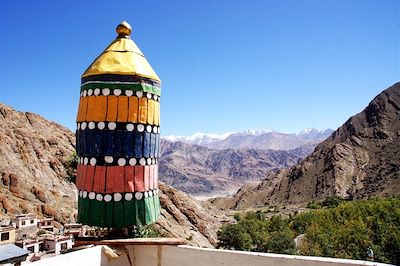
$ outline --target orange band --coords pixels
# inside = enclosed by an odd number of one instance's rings
[[[77,122],[84,122],[88,121],[99,122],[124,122],[141,123],[153,125],[159,125],[159,102],[155,100],[144,97],[141,98],[124,96],[117,96],[112,95],[108,96],[91,96],[83,97],[80,99]]]

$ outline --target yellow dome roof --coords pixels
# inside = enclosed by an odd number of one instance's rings
[[[135,75],[136,75],[154,80],[160,82],[161,81],[136,44],[130,39],[131,27],[127,22],[124,21],[117,26],[118,37],[102,52],[88,68],[81,77],[103,74]]]

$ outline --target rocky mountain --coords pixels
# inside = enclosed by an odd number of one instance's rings
[[[157,229],[166,235],[173,237],[183,237],[192,244],[203,247],[209,247],[216,246],[217,242],[217,235],[216,233],[221,225],[227,222],[231,222],[232,218],[227,217],[224,212],[218,210],[210,204],[205,202],[201,202],[189,196],[185,193],[175,189],[161,182],[159,184],[160,194],[160,200],[162,208],[161,213],[161,217],[156,224]]]
[[[170,136],[165,137],[164,139],[173,142],[183,142],[183,143],[199,145],[214,149],[260,149],[283,150],[290,150],[309,144],[315,145],[329,137],[333,130],[329,129],[325,130],[307,129],[296,134],[293,134],[278,132],[271,130],[249,130],[237,133],[229,132],[221,135],[211,134],[197,133],[190,137]]]
[[[77,213],[77,191],[74,184],[70,182],[68,177],[70,174],[68,162],[72,157],[75,149],[75,136],[71,131],[53,122],[48,121],[38,115],[31,113],[18,112],[0,102],[0,218],[8,218],[17,214],[31,212],[40,217],[51,216],[55,218],[57,227],[64,223],[75,222]],[[160,200],[162,208],[161,216],[155,226],[166,235],[185,238],[194,245],[210,247],[216,243],[216,229],[227,219],[223,213],[206,203],[201,203],[184,193],[172,188],[166,184],[160,183]]]
[[[1,178],[0,187],[0,216],[17,214],[23,212],[33,212],[39,215],[51,215],[60,223],[65,223],[74,221],[76,217],[76,210],[70,206],[75,206],[77,194],[74,184],[67,181],[66,165],[74,151],[75,137],[69,130],[55,123],[48,121],[33,113],[17,112],[10,108],[0,103],[0,174]]]
[[[214,204],[220,207],[225,207],[237,209],[274,204],[287,204],[304,203],[331,195],[335,195],[348,199],[376,196],[400,195],[400,83],[396,83],[375,97],[363,111],[348,120],[327,139],[318,145],[313,153],[296,165],[289,169],[284,169],[276,173],[270,173],[260,184],[243,186],[232,198],[217,199],[213,200]]]
[[[309,154],[315,146],[310,144],[290,151],[283,151],[252,149],[226,149],[220,150],[207,148],[203,146],[196,145],[179,142],[170,142],[165,139],[161,141],[161,156],[159,164],[159,171],[161,180],[178,189],[193,195],[209,195],[233,193],[246,182],[253,181],[258,181],[265,177],[269,171],[277,171],[278,169],[294,165],[299,160]]]

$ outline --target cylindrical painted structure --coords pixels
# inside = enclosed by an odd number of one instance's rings
[[[122,22],[117,28],[118,37],[105,50],[89,67],[82,76],[80,99],[77,120],[76,143],[79,160],[78,164],[76,185],[79,191],[78,202],[78,222],[83,224],[102,227],[119,228],[134,225],[144,225],[154,223],[160,214],[160,206],[158,194],[158,166],[160,122],[160,80],[140,50],[130,38],[131,28],[128,23]]]

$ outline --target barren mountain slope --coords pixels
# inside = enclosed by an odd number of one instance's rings
[[[162,215],[156,224],[161,232],[164,232],[166,235],[174,237],[182,237],[184,238],[193,244],[204,247],[211,247],[217,245],[217,231],[222,224],[226,222],[230,222],[232,219],[227,217],[224,212],[218,210],[210,204],[205,202],[201,202],[194,199],[186,194],[163,183],[159,183],[159,187],[161,191],[160,198],[162,209],[161,213]]]
[[[343,198],[361,198],[379,195],[400,195],[400,83],[397,83],[376,96],[363,111],[349,119],[344,125],[339,128],[326,140],[319,145],[311,155],[292,168],[282,170],[275,174],[271,174],[261,182],[257,187],[243,188],[231,198],[219,199],[214,200],[214,204],[220,207],[242,209],[253,206],[261,206],[271,204],[283,204],[304,203],[316,199],[320,199],[330,195],[337,195]]]
[[[57,221],[63,223],[74,221],[76,217],[76,211],[74,207],[76,203],[76,190],[74,184],[67,181],[67,173],[65,169],[66,162],[70,159],[74,151],[75,137],[69,130],[55,123],[46,120],[38,115],[31,113],[16,112],[10,107],[0,104],[0,173],[1,177],[0,188],[0,215],[12,215],[23,212],[33,212],[39,215],[53,215]]]

